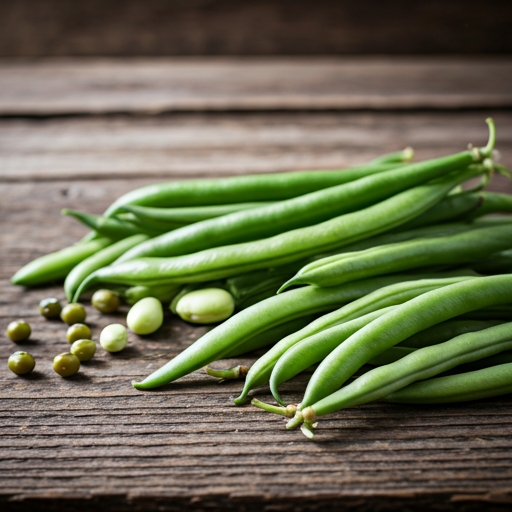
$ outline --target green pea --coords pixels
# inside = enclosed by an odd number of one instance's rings
[[[103,329],[100,335],[100,343],[102,347],[106,350],[110,352],[116,352],[120,351],[125,348],[127,341],[127,334],[126,329],[123,325],[119,324],[111,324]]]
[[[19,375],[30,373],[34,368],[36,364],[34,359],[28,352],[19,351],[14,353],[9,357],[8,362],[8,366],[11,371],[16,374]]]
[[[91,333],[90,328],[86,325],[82,323],[77,323],[70,326],[67,331],[67,339],[69,343],[73,343],[77,340],[88,339],[91,337]]]
[[[68,377],[73,375],[77,373],[80,367],[80,362],[79,358],[75,355],[71,353],[61,353],[54,358],[53,363],[53,368],[56,373],[63,377]]]
[[[31,333],[31,328],[28,323],[22,320],[17,320],[19,321],[14,321],[9,324],[7,328],[7,334],[10,339],[15,342],[25,341],[30,337]]]
[[[120,305],[120,300],[119,296],[114,292],[109,290],[103,289],[95,292],[92,297],[92,305],[98,310],[103,313],[111,313],[116,312]]]
[[[163,323],[163,310],[161,302],[157,299],[153,297],[146,297],[137,302],[130,310],[127,316],[127,326],[135,333],[141,335],[151,334],[157,330]]]
[[[41,315],[47,318],[54,318],[59,317],[62,310],[62,307],[58,299],[54,298],[46,298],[39,303],[39,307]]]
[[[81,339],[76,341],[71,345],[70,352],[76,356],[81,362],[85,361],[89,361],[94,355],[96,351],[96,344],[94,341],[86,339]]]
[[[77,303],[70,303],[63,308],[60,315],[62,320],[69,325],[71,325],[84,322],[86,318],[86,313],[82,305]]]
[[[224,320],[231,316],[235,307],[234,300],[231,294],[225,290],[218,288],[206,288],[191,292],[183,296],[176,305],[176,310],[179,316],[183,319],[190,322],[202,324],[207,324],[219,322]]]

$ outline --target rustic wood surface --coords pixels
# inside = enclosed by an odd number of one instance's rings
[[[207,331],[206,327],[194,327],[168,314],[163,328],[149,337],[130,335],[127,349],[116,355],[102,350],[73,377],[63,380],[50,369],[53,356],[68,349],[63,322],[46,320],[38,314],[38,301],[49,296],[65,299],[60,285],[27,290],[9,284],[10,275],[31,259],[75,242],[86,230],[58,213],[63,207],[100,213],[115,197],[135,187],[167,178],[214,176],[320,167],[333,168],[358,163],[411,144],[421,159],[463,150],[468,142],[483,144],[486,139],[485,117],[492,114],[498,125],[498,144],[502,163],[512,167],[512,114],[505,109],[447,112],[442,111],[282,113],[204,113],[157,116],[60,117],[0,119],[0,360],[0,507],[4,510],[88,510],[94,507],[100,510],[285,510],[509,510],[512,504],[512,398],[504,397],[457,405],[420,407],[378,403],[356,407],[322,419],[315,442],[308,441],[298,432],[285,431],[283,420],[249,406],[236,408],[230,400],[241,390],[241,382],[219,384],[201,370],[152,393],[135,391],[129,382],[146,376]],[[4,361],[14,350],[28,349],[38,361],[35,372],[20,378],[9,372]],[[15,318],[24,318],[33,326],[32,340],[17,347],[5,336],[5,326]],[[94,340],[106,324],[124,321],[124,313],[102,316],[85,301]],[[283,395],[297,402],[307,380],[300,377],[283,386]],[[510,181],[496,176],[489,189],[512,192]],[[255,361],[256,353],[243,358],[218,363],[219,367]],[[267,388],[260,389],[257,397],[271,400]],[[41,75],[41,65],[34,68],[34,83]]]

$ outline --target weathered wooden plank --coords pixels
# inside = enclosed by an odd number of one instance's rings
[[[492,114],[497,125],[499,149],[502,163],[512,166],[512,114],[501,111],[442,113],[378,113],[282,114],[165,116],[156,118],[94,118],[34,120],[1,120],[0,125],[0,181],[51,180],[81,180],[93,178],[153,178],[163,179],[186,178],[319,168],[337,168],[364,163],[384,153],[410,146],[414,147],[418,159],[430,158],[464,150],[468,143],[483,145],[487,139],[486,117]],[[86,192],[89,200],[88,209],[100,213],[98,205],[119,192],[104,185],[84,190],[81,184],[73,183],[65,186],[53,184],[52,201],[55,194],[66,194],[70,205]],[[125,187],[138,186],[141,182],[135,179]],[[19,189],[19,194],[34,193],[28,189]],[[18,207],[16,214],[23,215]]]
[[[277,58],[231,59],[213,59],[75,60],[53,60],[29,63],[5,61],[0,64],[0,115],[32,115],[130,113],[155,114],[159,112],[249,110],[293,110],[414,109],[423,108],[446,109],[508,107],[512,106],[510,83],[512,76],[512,61],[508,58],[480,58],[378,57],[354,58],[347,57],[336,59]]]

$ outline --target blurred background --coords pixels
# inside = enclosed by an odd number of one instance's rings
[[[511,1],[441,0],[417,1],[395,0],[364,2],[325,0],[308,1],[299,0],[84,0],[80,2],[65,0],[1,0],[0,5],[0,57],[85,56],[105,56],[298,55],[399,54],[503,54],[512,52],[512,31],[510,27],[512,5]]]

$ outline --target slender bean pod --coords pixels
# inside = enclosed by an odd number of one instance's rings
[[[435,378],[413,383],[386,396],[384,400],[389,402],[423,404],[430,404],[463,402],[504,395],[512,392],[512,361],[508,363],[460,374]]]
[[[497,251],[503,250],[512,247],[512,219],[510,224],[469,231],[453,235],[433,238],[412,240],[405,242],[386,245],[352,253],[336,255],[311,263],[302,269],[291,279],[281,287],[280,291],[294,285],[308,284],[323,287],[333,286],[355,280],[368,278],[374,276],[436,265],[459,265],[482,259]]]
[[[17,285],[32,286],[44,284],[57,280],[64,279],[75,266],[87,258],[106,247],[112,244],[113,240],[105,237],[101,237],[87,242],[76,244],[56,252],[45,255],[32,261],[23,267],[11,278],[11,282]]]
[[[284,338],[275,345],[265,354],[253,364],[247,376],[242,394],[235,400],[236,404],[244,403],[250,390],[258,386],[268,383],[273,369],[280,357],[295,344],[308,337],[334,326],[357,318],[380,309],[402,303],[438,287],[469,279],[475,279],[471,276],[461,276],[459,272],[456,276],[448,274],[438,274],[437,279],[431,275],[409,275],[403,274],[387,277],[389,281],[385,281],[386,277],[375,278],[380,284],[359,299],[319,318],[303,329]],[[373,278],[364,282],[373,282]]]
[[[74,296],[81,283],[93,272],[110,264],[118,258],[122,254],[136,245],[148,239],[150,236],[143,234],[137,234],[121,240],[100,250],[81,262],[73,268],[67,276],[64,283],[64,291],[69,302],[77,302],[78,298]]]
[[[149,285],[166,282],[182,283],[201,282],[224,278],[250,271],[294,262],[317,253],[328,251],[383,232],[407,220],[424,211],[444,197],[454,186],[482,172],[482,168],[471,168],[466,170],[405,191],[368,208],[338,217],[317,225],[291,231],[266,239],[223,247],[215,248],[184,256],[171,258],[142,258],[107,267],[94,272],[81,286],[79,293],[98,283],[109,283],[131,285]]]

